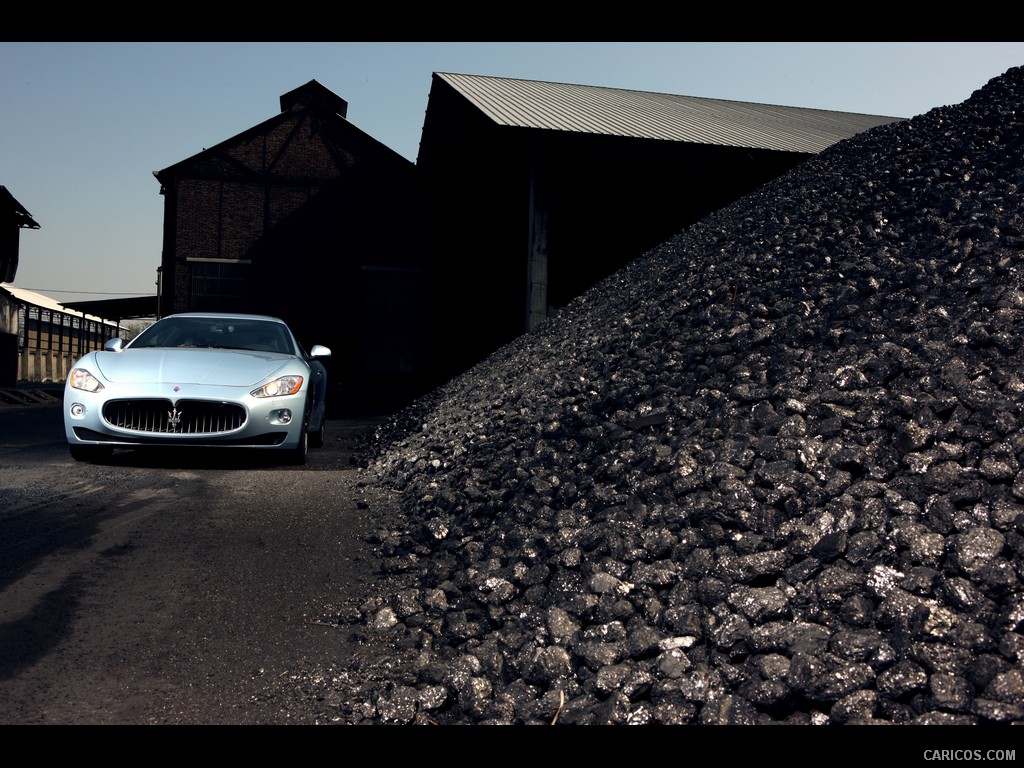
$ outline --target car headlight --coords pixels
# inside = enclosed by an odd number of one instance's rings
[[[102,383],[92,374],[88,370],[81,368],[74,368],[69,375],[69,383],[72,388],[83,390],[90,392],[97,392],[104,389]]]
[[[299,376],[284,376],[266,384],[250,393],[253,396],[260,398],[283,396],[295,394],[301,388],[303,381],[303,377]]]

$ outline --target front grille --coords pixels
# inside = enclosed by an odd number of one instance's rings
[[[242,427],[246,420],[246,412],[242,406],[232,403],[196,400],[181,400],[175,404],[166,399],[113,400],[104,405],[103,418],[112,426],[139,432],[161,434],[211,434],[231,432]]]

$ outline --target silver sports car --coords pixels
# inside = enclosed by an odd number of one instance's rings
[[[125,345],[120,338],[108,341],[103,351],[90,352],[78,361],[67,378],[64,395],[64,424],[71,455],[78,460],[101,460],[110,456],[115,448],[137,448],[149,446],[238,447],[281,451],[293,463],[304,464],[309,445],[320,446],[324,440],[326,371],[321,361],[331,350],[316,344],[307,354],[281,319],[258,315],[185,313],[162,318]]]

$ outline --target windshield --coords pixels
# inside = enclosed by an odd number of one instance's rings
[[[295,350],[289,331],[282,323],[260,319],[201,317],[169,317],[159,321],[143,332],[130,344],[131,348],[177,347],[234,349],[295,354]]]

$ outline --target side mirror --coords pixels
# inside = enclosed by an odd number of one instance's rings
[[[124,345],[124,342],[122,338],[113,338],[104,343],[104,351],[121,352]]]
[[[314,345],[311,349],[310,356],[315,358],[318,357],[330,357],[332,353],[330,349],[324,346],[320,345]]]

